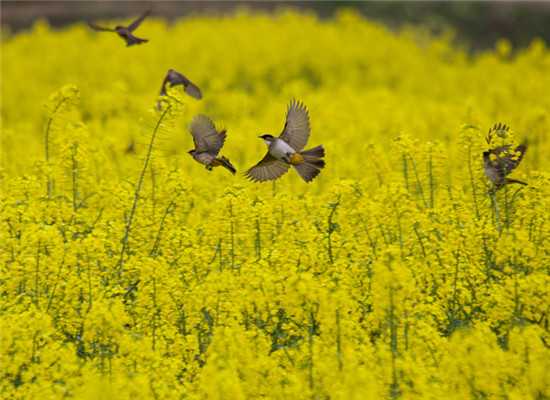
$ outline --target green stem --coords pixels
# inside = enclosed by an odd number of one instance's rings
[[[50,153],[49,155],[49,136],[51,127],[54,117],[58,110],[64,102],[68,100],[68,97],[65,97],[58,103],[50,115],[47,125],[45,135],[45,150],[46,162],[49,166]],[[49,198],[52,191],[51,184],[51,180],[49,174],[47,176],[47,192]]]
[[[156,189],[155,172],[153,168],[153,166],[152,164],[150,168],[151,172],[152,190],[152,205],[153,203],[152,212],[152,219],[154,222],[155,217],[156,205],[155,195]]]
[[[232,269],[236,268],[235,267],[235,241],[234,237],[235,229],[233,219],[232,207],[232,203],[230,201],[229,205],[230,223],[230,228],[231,248],[231,255]]]
[[[46,308],[46,312],[48,312],[52,304],[55,294],[61,276],[62,268],[64,265],[66,253],[65,253],[63,257],[63,259],[59,266],[55,282],[51,291],[51,296],[50,294],[48,304]]]
[[[309,340],[309,359],[310,357],[309,364],[309,386],[310,390],[313,390],[314,385],[313,372],[313,336],[315,332],[315,324],[316,324],[313,313],[311,311],[310,318],[311,327],[309,327],[309,336],[308,334]]]
[[[455,331],[455,324],[457,311],[456,310],[456,306],[458,302],[458,285],[459,263],[459,254],[458,250],[455,254],[456,260],[455,271],[453,283],[453,295],[451,303],[450,318],[450,330],[449,334]]]
[[[163,113],[159,119],[154,129],[152,137],[149,145],[144,167],[141,174],[137,189],[136,190],[133,204],[129,219],[126,227],[124,236],[122,242],[122,247],[119,260],[117,264],[118,268],[118,278],[120,283],[122,277],[122,273],[124,257],[124,254],[126,250],[132,222],[136,210],[140,192],[149,161],[150,161],[152,151],[155,138],[158,131],[164,118],[167,114],[171,107],[170,104]]]
[[[510,207],[508,195],[508,185],[504,185],[504,201],[505,225],[508,230],[510,227]]]
[[[342,371],[343,367],[342,358],[341,337],[340,315],[340,314],[339,310],[336,311],[337,336],[336,340],[337,344],[337,355],[338,361],[339,371]]]
[[[428,205],[424,195],[423,189],[421,183],[416,165],[412,157],[412,156],[409,155],[409,159],[410,159],[413,170],[417,184],[419,193],[424,204],[425,208],[428,208]]]
[[[501,235],[502,231],[500,220],[500,214],[498,205],[496,197],[494,193],[493,188],[492,187],[489,191],[490,196],[495,210],[495,214],[499,236]]]
[[[74,212],[76,212],[78,207],[77,206],[78,193],[77,182],[77,174],[78,162],[76,158],[76,153],[78,148],[78,144],[76,141],[71,148],[72,166],[72,178],[73,200],[73,208]]]
[[[430,191],[430,208],[434,208],[434,192],[435,182],[433,172],[433,166],[432,153],[430,149],[429,162],[429,179],[430,185],[429,183]]]
[[[422,236],[418,230],[418,223],[416,223],[413,228],[418,238],[418,240],[420,244],[424,259],[427,257],[427,256],[424,245],[422,241],[423,237]],[[428,264],[429,266],[429,261]]]
[[[472,188],[474,207],[478,220],[481,218],[478,205],[476,193],[476,188],[473,171],[472,164],[471,150],[471,146],[472,145],[468,146],[468,167],[470,176],[470,180]]]
[[[394,302],[393,289],[394,288],[390,287],[390,313],[389,317],[390,329],[390,346],[392,354],[392,383],[390,387],[390,397],[393,398],[399,397],[400,394],[399,385],[397,381],[397,373],[396,362],[398,353],[397,350],[397,325],[395,319],[395,309]]]
[[[157,294],[156,277],[153,277],[153,309],[156,311],[153,313],[153,317],[152,338],[152,350],[155,351],[156,341],[156,322],[158,311],[157,305],[156,302]]]
[[[358,215],[359,219],[359,220],[362,224],[366,232],[369,243],[373,251],[373,254],[375,259],[377,258],[376,247],[375,243],[372,238],[370,234],[370,231],[367,224],[366,224],[361,215]]]
[[[403,154],[403,162],[404,178],[407,191],[408,191],[409,187],[408,186],[408,176],[407,161],[406,154]]]
[[[40,255],[40,251],[41,243],[39,240],[38,245],[36,257],[35,280],[35,297],[34,302],[37,308],[39,308],[39,271]]]
[[[399,211],[395,202],[393,203],[395,211],[399,235],[399,240],[401,255],[403,259],[404,257],[404,245],[402,229],[401,224],[401,217]]]
[[[333,264],[332,240],[331,238],[332,234],[338,229],[338,224],[334,223],[333,220],[336,210],[340,203],[341,196],[339,196],[336,203],[329,203],[331,207],[331,211],[327,223],[328,227],[327,231],[328,233],[327,237],[328,241],[328,252],[330,263],[332,266]]]
[[[154,244],[150,252],[149,256],[153,256],[154,254],[158,254],[158,249],[160,245],[161,236],[166,218],[169,212],[175,201],[179,195],[179,192],[171,201],[165,211],[162,218],[155,240]]]
[[[257,261],[260,260],[261,260],[261,237],[260,222],[258,217],[256,220],[256,235],[255,244],[257,256]]]

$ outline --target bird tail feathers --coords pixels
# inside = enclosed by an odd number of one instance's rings
[[[320,169],[324,168],[326,162],[322,159],[325,155],[325,151],[322,145],[317,146],[317,147],[303,151],[299,153],[303,158],[304,160],[302,163],[293,165],[293,166],[302,179],[308,183],[316,177],[320,173]]]
[[[222,156],[217,159],[222,163],[221,165],[228,170],[233,174],[237,173],[236,172],[236,170],[234,167],[229,161],[228,159],[223,156]]]
[[[132,36],[130,36],[126,38],[127,43],[127,47],[137,44],[148,42],[148,40],[146,39],[140,39],[136,37]]]

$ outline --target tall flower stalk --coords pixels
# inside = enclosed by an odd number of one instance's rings
[[[119,260],[117,264],[117,270],[119,281],[121,281],[124,261],[124,254],[127,249],[129,236],[130,236],[133,219],[135,214],[141,191],[145,175],[150,162],[155,140],[159,131],[163,125],[163,122],[171,109],[173,104],[169,104],[159,118],[154,128],[148,148],[147,153],[136,191],[134,197],[132,208],[128,220],[122,242],[122,246]]]

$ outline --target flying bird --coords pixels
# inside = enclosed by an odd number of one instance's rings
[[[292,165],[303,180],[308,183],[314,179],[325,165],[325,161],[321,158],[325,157],[325,151],[322,145],[302,151],[308,141],[311,132],[308,113],[303,104],[293,99],[288,106],[285,126],[281,134],[276,138],[268,134],[260,136],[268,147],[268,152],[261,161],[247,171],[245,176],[253,181],[261,182],[278,179],[287,172]]]
[[[528,145],[527,139],[523,139],[525,140],[512,151],[510,145],[505,145],[483,152],[484,168],[486,174],[492,185],[497,189],[502,187],[507,184],[516,183],[526,185],[526,183],[517,180],[506,178],[519,164],[523,158]],[[494,125],[493,132],[507,132],[510,128],[499,123]],[[490,128],[486,141],[490,146],[492,139],[492,133]]]
[[[195,149],[188,152],[194,160],[205,165],[207,170],[212,171],[213,167],[222,166],[235,175],[236,170],[227,158],[218,155],[224,143],[226,136],[226,129],[218,131],[212,121],[207,117],[203,115],[196,115],[190,124],[190,131],[195,145]]]
[[[117,26],[113,29],[101,27],[89,22],[89,26],[95,31],[102,31],[115,32],[122,38],[126,40],[127,46],[131,46],[136,44],[140,44],[149,41],[146,39],[142,39],[135,37],[132,33],[150,13],[152,9],[150,9],[147,11],[127,27],[123,26]]]
[[[159,96],[167,96],[166,85],[169,81],[171,87],[179,85],[184,85],[184,90],[188,95],[197,99],[202,99],[202,94],[199,88],[186,78],[185,76],[178,72],[170,69],[167,73],[163,81]],[[157,109],[161,110],[161,102],[166,100],[162,100],[158,102]]]

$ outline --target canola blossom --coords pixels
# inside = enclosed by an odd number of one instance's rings
[[[550,160],[550,73],[550,50],[538,39],[525,49],[512,49],[506,41],[473,56],[454,46],[451,32],[435,38],[416,26],[395,33],[347,10],[326,21],[311,14],[284,9],[272,15],[242,11],[230,16],[190,16],[169,24],[152,14],[141,24],[138,35],[150,41],[131,48],[113,34],[98,34],[82,22],[57,31],[38,21],[30,31],[13,34],[3,30],[1,81],[2,168],[1,257],[1,394],[8,399],[330,399],[541,399],[550,398]],[[267,151],[260,135],[279,135],[284,126],[286,107],[293,98],[306,105],[312,125],[308,148],[322,144],[326,150],[326,168],[308,185],[293,170],[274,182],[254,183],[243,176]],[[529,184],[491,188],[483,168],[483,152],[489,150],[486,133],[498,122],[511,127],[493,142],[513,149],[527,137],[529,147],[510,177]],[[210,171],[186,154],[193,146],[188,123],[200,113],[228,132],[222,153],[238,171],[234,176],[221,167]],[[165,75],[174,68],[201,89],[201,101],[186,95],[181,86],[167,89],[167,96],[157,97]],[[131,23],[127,21],[95,21],[102,26]]]

